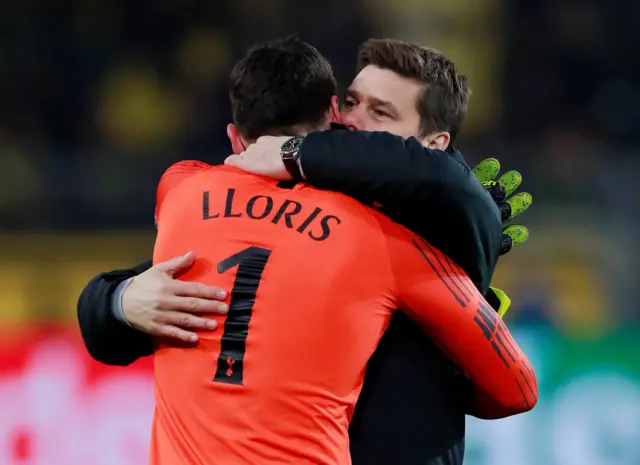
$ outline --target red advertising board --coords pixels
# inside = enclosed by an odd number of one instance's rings
[[[87,353],[76,331],[55,327],[40,327],[36,329],[3,331],[0,344],[0,465],[140,465],[147,462],[150,426],[153,409],[152,377],[151,360],[145,360],[127,368],[108,367],[93,361]]]

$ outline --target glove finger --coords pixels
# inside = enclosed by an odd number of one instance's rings
[[[473,168],[472,171],[477,178],[482,182],[490,181],[496,178],[500,170],[500,164],[498,160],[494,158],[489,158],[482,161]]]
[[[512,243],[512,247],[523,243],[527,241],[529,237],[529,233],[528,229],[524,226],[520,225],[511,225],[503,230],[503,239],[505,235],[510,238]]]
[[[510,203],[503,201],[501,202],[496,202],[501,214],[501,222],[503,223],[512,219],[512,207]]]
[[[507,197],[517,190],[520,185],[522,181],[522,175],[518,171],[512,170],[504,174],[499,178],[498,183],[504,187],[505,187],[507,193]]]
[[[505,292],[499,289],[492,287],[490,287],[485,297],[490,304],[498,313],[500,317],[504,317],[505,314],[511,305],[511,300]]]
[[[513,242],[512,237],[506,234],[503,234],[502,237],[500,249],[499,254],[503,255],[507,253],[512,249],[513,245]]]
[[[531,206],[532,202],[532,195],[526,192],[522,192],[515,195],[508,199],[505,203],[510,206],[510,210],[508,219],[511,220],[527,210]]]
[[[497,203],[503,202],[506,198],[506,189],[495,181],[485,181],[481,183],[490,194],[494,201]]]

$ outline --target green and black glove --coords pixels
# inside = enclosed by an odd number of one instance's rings
[[[519,187],[522,181],[522,177],[520,173],[514,170],[506,172],[496,180],[500,170],[500,162],[492,157],[484,160],[474,167],[472,171],[489,192],[501,211],[503,226],[503,234],[500,255],[508,253],[515,246],[524,243],[529,237],[528,229],[522,225],[507,225],[511,221],[530,207],[532,203],[532,195],[526,192],[514,193]]]
[[[503,226],[500,256],[508,253],[515,246],[523,243],[529,239],[529,231],[525,226],[508,224],[516,217],[527,210],[532,205],[532,195],[524,191],[513,195],[523,181],[520,173],[516,171],[508,171],[495,181],[500,171],[500,162],[492,157],[484,160],[474,167],[472,171],[489,192],[501,211]],[[495,308],[501,317],[506,313],[511,303],[509,297],[502,291],[496,288],[491,288],[486,297],[491,305]]]

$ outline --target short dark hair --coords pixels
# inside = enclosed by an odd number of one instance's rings
[[[337,87],[331,66],[316,48],[301,40],[295,34],[282,39],[278,39],[252,47],[242,59],[234,66],[230,77],[229,94],[233,120],[243,137],[253,140],[262,135],[294,135],[299,128],[316,129],[323,123],[332,98],[337,92]]]
[[[404,77],[416,80],[425,86],[416,103],[420,117],[420,136],[423,137],[430,132],[436,130],[449,132],[453,141],[458,132],[467,112],[469,98],[471,93],[466,76],[457,73],[455,63],[439,51],[427,47],[392,39],[371,39],[364,42],[359,49],[357,63],[357,73],[370,64],[375,66],[392,71]]]

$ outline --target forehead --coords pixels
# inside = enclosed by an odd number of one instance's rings
[[[406,111],[415,110],[416,106],[416,100],[421,89],[421,85],[413,79],[407,78],[387,69],[383,69],[373,65],[368,65],[360,71],[347,90],[358,93],[361,99],[376,99],[390,102],[401,111]]]

